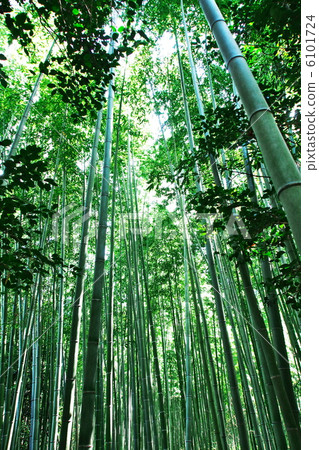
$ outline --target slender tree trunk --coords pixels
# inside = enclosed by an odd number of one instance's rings
[[[151,389],[150,376],[148,364],[149,358],[146,343],[144,313],[144,305],[141,292],[137,249],[136,228],[136,221],[133,220],[130,226],[130,249],[132,253],[135,287],[134,294],[135,305],[133,305],[133,312],[134,316],[137,342],[137,353],[139,360],[140,377],[141,381],[143,404],[144,431],[145,439],[145,448],[152,450],[152,430],[153,430],[155,450],[158,448],[157,441],[157,432],[153,407],[153,401],[151,393]],[[128,146],[128,209],[131,217],[135,218],[137,214],[133,194],[132,167],[134,163],[131,159],[130,142],[130,137],[129,135]],[[153,424],[153,429],[151,425],[151,419]]]
[[[210,277],[213,289],[217,313],[225,354],[228,378],[231,387],[231,391],[241,444],[242,448],[249,448],[249,440],[244,415],[241,404],[239,391],[231,349],[228,333],[226,326],[219,288],[215,269],[211,246],[209,239],[207,237],[206,242],[206,251],[208,262]],[[178,49],[178,45],[177,45],[183,97],[185,108],[186,121],[191,154],[194,153],[194,148],[189,111],[186,97],[183,73]],[[198,192],[202,192],[203,188],[201,178],[198,167],[195,165],[196,181],[196,187]],[[175,35],[176,42],[177,44],[177,39]]]
[[[281,320],[278,305],[278,299],[275,291],[272,285],[272,276],[270,263],[267,255],[260,258],[261,271],[267,297],[269,323],[272,335],[272,341],[274,345],[276,359],[280,375],[281,375],[283,385],[284,385],[295,416],[296,423],[299,424],[300,420],[299,411],[293,389],[287,352]],[[246,146],[242,148],[248,185],[249,189],[253,195],[251,200],[258,205],[255,183]]]
[[[34,103],[34,100],[39,88],[42,79],[44,74],[40,73],[37,78],[30,97],[23,114],[17,131],[13,142],[10,149],[7,159],[11,158],[16,154],[19,143],[26,124],[28,118],[32,107]],[[55,44],[55,40],[54,40],[44,62],[49,61]],[[5,172],[0,178],[0,179],[5,177]]]
[[[91,306],[90,319],[85,366],[84,382],[82,396],[82,405],[80,427],[79,448],[93,448],[95,396],[98,349],[101,326],[102,300],[104,284],[105,244],[106,240],[107,218],[107,214],[109,195],[111,151],[113,123],[113,103],[114,97],[113,82],[111,80],[108,91],[107,124],[105,140],[105,151],[101,193],[100,204],[98,233],[94,274],[94,280]],[[110,53],[113,53],[113,44],[111,42]]]
[[[228,448],[227,446],[223,415],[221,408],[219,394],[217,388],[215,369],[213,362],[208,336],[207,324],[202,302],[200,288],[194,260],[191,256],[190,270],[193,298],[199,339],[199,343],[201,352],[201,358],[206,382],[204,387],[207,389],[210,408],[212,415],[214,424],[216,440],[218,449],[225,450]],[[202,325],[200,319],[200,315],[202,319]]]
[[[63,265],[60,270],[59,300],[58,303],[58,316],[57,320],[58,324],[58,328],[56,348],[56,364],[54,382],[53,403],[53,407],[51,419],[50,442],[49,450],[55,450],[57,446],[60,402],[61,392],[62,370],[63,344],[64,307],[64,280]],[[61,237],[61,258],[64,262],[65,254],[66,211],[65,207],[66,203],[66,171],[64,167],[63,172],[62,199],[62,219],[61,230],[62,228]]]
[[[113,417],[114,413],[113,406],[113,376],[114,364],[113,360],[114,356],[114,352],[113,348],[114,344],[113,340],[114,338],[113,328],[114,300],[114,244],[115,222],[115,205],[116,197],[117,175],[117,154],[118,146],[117,144],[114,159],[114,166],[112,192],[112,208],[111,217],[110,240],[110,264],[108,280],[108,292],[106,310],[106,323],[107,345],[106,377],[106,407],[105,422],[106,426],[105,433],[105,445],[107,450],[111,450],[114,444],[113,439]],[[121,109],[120,107],[119,118],[120,122]],[[118,129],[120,125],[118,121]]]
[[[34,326],[33,331],[33,340],[34,342],[32,348],[32,382],[31,405],[31,421],[29,445],[29,450],[37,450],[39,446],[39,424],[40,394],[41,383],[40,360],[41,362],[40,351],[41,351],[40,346],[39,340],[40,336],[40,328],[41,320],[40,318],[42,302],[41,300],[42,296],[41,287],[42,281],[40,276],[39,284],[38,301],[38,309]]]
[[[79,348],[84,288],[85,267],[87,250],[89,225],[92,199],[96,166],[98,144],[99,140],[102,116],[102,108],[98,113],[95,130],[95,134],[92,149],[87,187],[86,196],[82,217],[82,222],[80,250],[78,265],[79,271],[76,280],[76,284],[72,314],[72,318],[70,342],[64,399],[64,403],[59,448],[60,450],[69,449],[71,440],[74,409],[74,400]]]
[[[286,391],[285,387],[282,382],[277,366],[274,354],[264,321],[258,308],[257,301],[253,290],[247,265],[243,260],[242,255],[239,259],[239,268],[242,278],[254,329],[256,333],[256,337],[260,343],[263,354],[264,353],[267,366],[281,410],[285,424],[291,448],[291,450],[300,450],[300,431],[295,419]]]
[[[185,450],[191,450],[193,440],[192,437],[192,420],[192,389],[191,366],[191,357],[190,353],[191,349],[190,322],[190,312],[188,284],[188,261],[186,236],[184,234],[184,263],[185,285],[185,362],[186,384],[186,414],[185,437]]]

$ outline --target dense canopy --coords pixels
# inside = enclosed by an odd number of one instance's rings
[[[2,0],[0,7],[0,197],[0,300],[0,440],[2,449],[217,449],[300,450],[300,3],[293,0],[219,1],[157,0]]]

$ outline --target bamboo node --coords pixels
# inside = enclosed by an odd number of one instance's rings
[[[278,198],[282,192],[287,189],[291,187],[297,186],[301,185],[301,181],[293,181],[289,182],[279,188],[277,192]]]
[[[230,57],[226,64],[226,69],[228,70],[229,65],[232,60],[237,58],[239,57],[245,59],[245,57],[240,53],[235,55],[234,55]]]
[[[216,23],[222,21],[220,22],[224,22],[226,21],[222,18],[219,18],[215,20],[210,24],[212,32],[213,30],[213,28]]]
[[[266,112],[267,111],[271,113],[271,111],[269,107],[262,107],[258,108],[251,113],[249,118],[249,122],[253,125],[251,122],[252,122],[252,118],[256,113],[264,111]]]

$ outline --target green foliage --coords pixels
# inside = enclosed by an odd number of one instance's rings
[[[72,2],[66,1],[39,1],[40,6],[31,1],[31,11],[18,13],[16,16],[6,13],[6,24],[11,33],[11,38],[18,40],[28,54],[27,46],[32,42],[34,24],[32,22],[31,12],[39,17],[40,21],[50,27],[50,20],[54,20],[56,39],[65,50],[44,63],[40,63],[39,68],[42,73],[53,76],[55,81],[48,86],[52,88],[52,94],[59,94],[64,102],[73,105],[78,113],[73,115],[83,117],[90,111],[94,112],[100,109],[108,83],[112,77],[110,70],[119,65],[120,59],[132,53],[136,47],[147,42],[147,36],[142,30],[136,31],[131,27],[136,10],[141,6],[141,1],[129,1],[123,18],[126,22],[126,26],[121,29],[121,41],[117,32],[108,34],[105,27],[107,18],[111,16],[112,6],[102,1],[95,1],[88,4],[77,1]],[[113,54],[109,54],[108,47],[111,38],[117,45]],[[125,2],[119,1],[112,7],[119,7],[125,5]],[[143,39],[135,39],[137,34]]]
[[[279,271],[278,275],[274,276],[272,280],[272,286],[284,295],[285,300],[287,304],[291,305],[292,308],[300,313],[301,313],[301,266],[299,262],[294,260],[289,263],[284,263],[279,266]],[[277,256],[278,259],[278,253]]]
[[[34,33],[34,24],[32,23],[30,18],[26,12],[21,12],[12,17],[8,12],[5,17],[5,22],[7,26],[11,33],[11,40],[18,39],[20,44],[24,47],[27,47],[32,41],[32,37]],[[28,54],[28,50],[25,48],[26,53]]]
[[[46,170],[46,163],[42,160],[41,148],[34,146],[27,146],[20,154],[5,162],[4,178],[0,187],[1,204],[0,217],[0,224],[1,237],[0,246],[2,254],[0,265],[0,271],[3,283],[7,288],[22,289],[30,288],[34,282],[35,274],[48,274],[48,267],[61,263],[60,258],[53,254],[50,258],[46,256],[38,244],[41,233],[40,220],[50,217],[54,209],[48,209],[43,203],[37,204],[32,200],[32,192],[35,187],[49,191],[55,183],[51,178],[43,178],[43,174]]]
[[[0,82],[3,87],[7,87],[8,83],[7,78],[8,80],[8,77],[6,73],[2,70],[3,65],[4,64],[0,63]],[[5,61],[6,59],[6,57],[2,54],[0,54],[0,61]]]
[[[213,154],[215,157],[219,156],[220,148],[231,148],[234,144],[237,147],[248,143],[254,137],[251,133],[246,114],[243,107],[237,107],[234,102],[239,99],[233,98],[232,100],[226,101],[214,109],[210,107],[207,108],[205,117],[200,117],[194,121],[194,131],[199,134],[198,142],[199,150],[196,154],[202,159],[207,159],[209,154]]]
[[[45,75],[20,143],[21,153],[5,163],[5,171],[0,189],[1,274],[4,303],[1,314],[7,303],[7,325],[14,322],[13,301],[17,302],[19,326],[13,329],[12,340],[5,331],[2,338],[3,364],[8,364],[7,348],[20,351],[29,311],[23,311],[23,301],[27,306],[36,275],[41,273],[32,338],[42,334],[32,347],[33,360],[28,363],[19,397],[22,405],[21,420],[16,419],[22,447],[27,448],[32,420],[31,407],[38,402],[40,417],[39,446],[48,447],[47,433],[52,423],[52,409],[45,408],[56,396],[52,383],[59,356],[70,353],[70,336],[78,246],[94,122],[92,113],[100,108],[112,67],[116,74],[114,125],[117,121],[119,93],[123,75],[118,63],[135,50],[126,67],[123,110],[119,128],[118,168],[119,182],[116,188],[114,242],[107,232],[107,250],[114,243],[115,256],[112,267],[106,250],[105,271],[114,270],[114,286],[106,275],[107,287],[103,295],[103,308],[108,306],[112,288],[114,300],[112,366],[114,394],[111,408],[114,421],[113,446],[129,448],[133,445],[135,422],[138,430],[134,443],[144,449],[146,442],[143,434],[144,396],[141,387],[145,377],[140,346],[145,343],[145,364],[150,372],[147,411],[154,407],[156,417],[160,407],[155,386],[154,343],[159,346],[157,360],[163,385],[164,408],[171,445],[164,448],[184,448],[185,410],[185,369],[184,322],[185,274],[189,280],[192,355],[193,411],[197,425],[192,436],[194,448],[216,448],[215,433],[207,390],[214,369],[217,375],[215,388],[221,399],[219,418],[224,420],[229,448],[238,448],[238,439],[225,364],[226,353],[233,356],[241,401],[250,395],[258,415],[265,425],[269,445],[275,447],[268,410],[272,406],[268,398],[248,313],[248,307],[237,261],[238,254],[249,265],[252,287],[265,320],[270,287],[262,282],[260,259],[269,258],[273,274],[272,286],[280,304],[286,303],[280,312],[287,325],[293,355],[298,355],[298,345],[292,340],[298,332],[300,273],[299,261],[287,257],[286,242],[290,237],[286,219],[266,175],[260,172],[262,158],[244,113],[232,91],[232,84],[213,37],[204,35],[209,31],[198,4],[184,1],[205,116],[199,116],[180,25],[180,2],[137,1],[47,0],[25,2],[21,0],[18,13],[8,2],[2,1],[0,12],[9,14],[7,26],[29,55],[16,64],[0,55],[0,80],[2,87],[0,110],[2,156],[4,160],[20,119],[43,56],[35,47],[43,35],[44,48],[49,46],[47,34],[57,39],[51,60],[40,65],[40,71]],[[299,63],[290,47],[297,36],[293,27],[289,36],[285,20],[276,9],[287,6],[263,0],[242,2],[217,1],[230,22],[244,53],[286,136],[292,136],[297,161],[299,156],[299,85],[288,86]],[[80,398],[88,326],[89,302],[92,293],[101,174],[97,169],[87,250],[83,320],[79,343],[77,387]],[[179,41],[195,151],[190,153],[177,57],[161,48],[160,33],[176,30]],[[67,215],[64,262],[57,256],[62,243],[51,234],[51,217],[58,207],[48,208],[48,198],[54,186],[52,201],[60,203],[64,193]],[[105,395],[105,366],[109,357],[109,312],[102,309],[102,327],[99,360],[103,369],[97,386],[99,399]],[[196,213],[218,215],[213,224],[212,242],[218,282],[212,290],[207,261],[205,224]],[[226,328],[232,349],[224,353],[214,299],[217,291],[222,294]],[[240,232],[227,238],[224,231],[235,209],[250,235],[245,240]],[[246,169],[241,147],[247,145],[258,205],[247,186]],[[57,348],[58,296],[65,305],[63,345]],[[183,227],[178,195],[187,198],[185,217],[189,242],[183,238]],[[215,186],[209,155],[214,155],[223,187]],[[135,176],[135,183],[128,179],[127,154],[129,139]],[[195,164],[200,169],[205,191],[196,194]],[[6,374],[0,389],[16,391],[16,373],[11,384]],[[189,273],[184,273],[184,245],[190,249]],[[245,404],[245,419],[250,426],[255,413]],[[111,24],[111,12],[115,8],[123,24]],[[36,344],[39,350],[40,376],[35,374]],[[117,47],[113,57],[106,50],[112,37]],[[203,362],[210,351],[214,360],[206,372]],[[164,138],[153,115],[155,109],[166,133]],[[103,156],[102,136],[98,146],[98,170]],[[46,221],[49,229],[46,244],[40,240]],[[98,422],[103,413],[98,409],[96,429],[105,430],[105,424]],[[194,310],[202,300],[203,312],[198,319]],[[62,186],[61,167],[66,171],[66,191]],[[241,382],[247,375],[253,389],[249,390]],[[34,383],[39,382],[39,399],[31,398],[35,393]],[[130,190],[136,190],[137,206],[133,206]],[[139,206],[139,229],[136,218],[129,216]],[[277,14],[281,25],[272,23],[271,14]],[[162,430],[157,416],[151,425],[155,435],[155,423]],[[240,340],[240,353],[235,344],[235,332]],[[208,326],[207,335],[200,334],[206,321]],[[10,397],[4,411],[11,413]],[[111,180],[114,175],[114,163],[111,159]],[[108,210],[106,222],[109,231],[110,214]],[[217,104],[214,110],[211,87]],[[71,448],[78,446],[73,435]],[[210,72],[212,87],[206,77]],[[172,39],[164,45],[175,45]],[[267,19],[274,25],[271,31]]]

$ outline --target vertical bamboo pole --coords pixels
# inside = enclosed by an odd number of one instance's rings
[[[13,142],[10,149],[7,159],[11,158],[16,154],[18,146],[28,118],[32,107],[34,103],[36,94],[37,94],[41,81],[43,77],[43,73],[40,73],[37,78],[30,97],[26,106],[23,114],[17,131]],[[46,57],[45,62],[46,62],[50,59],[53,48],[55,44],[55,40],[54,40]],[[5,174],[0,177],[0,178],[4,178]]]
[[[108,207],[110,175],[111,152],[113,123],[113,107],[114,97],[113,80],[111,80],[109,86],[108,93],[107,122],[105,140],[105,151],[103,173],[100,202],[99,221],[96,253],[94,273],[94,278],[93,291],[91,305],[90,320],[85,367],[84,381],[82,395],[82,405],[80,425],[79,448],[92,448],[93,445],[95,398],[98,350],[100,335],[101,323],[102,301],[104,282],[105,247],[106,237]],[[114,44],[111,40],[110,49],[110,53],[113,53]]]
[[[301,208],[300,201],[301,197],[300,180],[300,174],[285,142],[277,126],[269,107],[252,74],[245,59],[240,51],[238,46],[230,32],[218,7],[214,0],[199,0],[201,6],[217,42],[227,67],[232,77],[254,131],[266,165],[278,196],[282,203],[299,250],[301,245]]]
[[[59,446],[59,450],[69,449],[71,440],[74,406],[75,387],[78,358],[83,299],[85,268],[88,238],[89,224],[95,174],[96,169],[97,153],[102,117],[102,108],[98,113],[95,129],[95,133],[92,148],[88,181],[85,202],[82,217],[82,223],[80,249],[78,264],[79,271],[76,280],[76,284],[72,314],[72,319],[68,361],[66,377],[66,381],[64,399],[64,404]]]
[[[59,297],[58,310],[58,330],[56,348],[56,364],[54,381],[53,404],[53,408],[51,420],[50,440],[50,444],[49,446],[50,450],[55,450],[57,445],[58,433],[59,412],[61,392],[62,368],[63,344],[63,335],[64,313],[64,281],[63,266],[61,266],[60,271]],[[65,250],[66,214],[65,208],[66,192],[66,169],[63,167],[62,203],[61,245],[61,258],[64,262]]]
[[[218,281],[215,268],[211,244],[207,236],[205,243],[210,279],[213,289],[218,319],[221,332],[226,361],[228,379],[231,387],[231,392],[238,428],[241,444],[243,448],[249,448],[249,441],[243,408],[242,408],[239,390],[234,363],[231,351],[230,341],[225,321],[224,313],[219,290]],[[183,72],[176,33],[175,36],[181,79],[181,83],[185,112],[185,116],[191,153],[194,153],[193,137],[189,112],[186,96]],[[198,192],[203,191],[203,185],[198,167],[195,164],[196,184],[196,188]],[[220,182],[218,177],[215,183]]]

